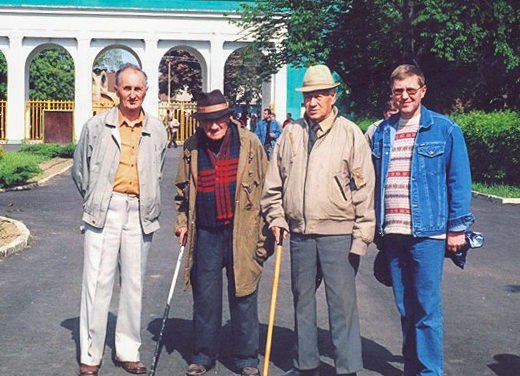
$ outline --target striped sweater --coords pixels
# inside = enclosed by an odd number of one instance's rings
[[[420,115],[410,119],[400,119],[398,128],[393,145],[386,183],[384,202],[385,207],[384,228],[384,234],[398,234],[411,235],[410,182],[410,176],[412,156],[415,140],[419,127]]]

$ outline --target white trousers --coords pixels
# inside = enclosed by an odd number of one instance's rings
[[[86,225],[84,243],[84,262],[80,320],[80,362],[89,365],[100,365],[103,357],[109,309],[117,267],[120,266],[121,283],[115,335],[115,343],[116,359],[123,361],[140,361],[139,350],[141,343],[141,319],[143,282],[145,273],[147,256],[151,246],[152,234],[146,235],[142,232],[139,217],[139,198],[113,193],[109,206],[105,226],[101,229]]]

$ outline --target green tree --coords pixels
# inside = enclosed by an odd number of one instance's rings
[[[5,58],[3,54],[0,51],[0,100],[6,100],[7,98],[7,63]]]
[[[243,5],[238,17],[231,20],[246,30],[245,36],[254,40],[254,48],[265,53],[262,65],[266,70],[275,71],[288,62],[299,67],[324,62],[340,76],[349,95],[344,106],[360,115],[378,115],[389,94],[388,78],[393,68],[401,63],[415,63],[422,67],[426,74],[430,91],[426,102],[439,109],[448,110],[457,102],[469,107],[488,109],[503,107],[520,107],[519,83],[520,37],[520,2],[513,0],[383,0],[278,0],[272,1],[256,0],[254,5]]]
[[[196,98],[202,89],[202,80],[201,67],[199,62],[190,52],[182,50],[169,50],[163,57],[159,65],[159,96],[168,100],[168,66],[170,63],[170,91],[171,99],[173,99],[177,91],[181,90],[187,87],[187,91]]]
[[[225,65],[224,82],[224,94],[233,105],[244,104],[248,105],[254,101],[258,102],[261,98],[262,90],[262,84],[263,80],[268,78],[262,75],[260,64],[261,58],[257,51],[242,48],[232,53],[227,60]]]
[[[74,100],[74,65],[71,57],[63,48],[50,48],[42,51],[34,57],[30,65],[29,94],[30,99],[35,100],[44,100],[48,99],[65,100]]]
[[[94,63],[94,67],[106,68],[107,71],[111,71],[113,72],[118,70],[120,66],[124,64],[122,53],[123,50],[119,48],[112,48],[101,53],[95,60]]]

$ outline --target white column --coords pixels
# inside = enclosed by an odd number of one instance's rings
[[[273,82],[274,80],[272,76],[271,81],[264,81],[262,84],[262,110],[268,108],[270,108],[276,110],[276,107],[274,102],[273,89]]]
[[[154,116],[158,117],[158,102],[159,89],[158,82],[159,72],[160,52],[158,48],[158,39],[146,39],[145,42],[144,52],[142,60],[142,69],[146,72],[148,79],[148,89],[146,98],[143,107],[145,111]]]
[[[7,91],[8,107],[7,130],[7,137],[8,143],[21,143],[24,139],[24,118],[25,98],[26,94],[24,89],[25,87],[25,77],[29,74],[28,67],[26,72],[26,57],[22,48],[22,43],[23,37],[19,35],[9,37],[9,49],[6,54],[7,68],[8,68],[7,77]]]
[[[285,65],[276,73],[272,80],[273,84],[273,88],[274,108],[273,110],[276,114],[279,122],[284,120],[286,116],[287,106],[287,66]]]
[[[225,62],[224,58],[223,41],[220,39],[212,39],[210,43],[209,79],[209,84],[208,92],[219,88],[223,93],[224,89],[224,68]]]
[[[74,124],[74,137],[76,141],[79,138],[82,128],[85,123],[92,115],[92,63],[90,55],[90,38],[78,38],[77,43],[77,48],[75,62],[75,101]]]

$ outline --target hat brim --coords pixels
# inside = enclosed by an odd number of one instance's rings
[[[340,83],[337,83],[333,84],[325,84],[321,85],[305,86],[298,88],[295,89],[296,91],[301,92],[310,92],[322,90],[332,89],[337,87],[341,84]]]
[[[216,120],[221,118],[232,114],[234,109],[228,108],[222,110],[213,112],[205,113],[203,113],[197,112],[192,115],[196,120]]]

